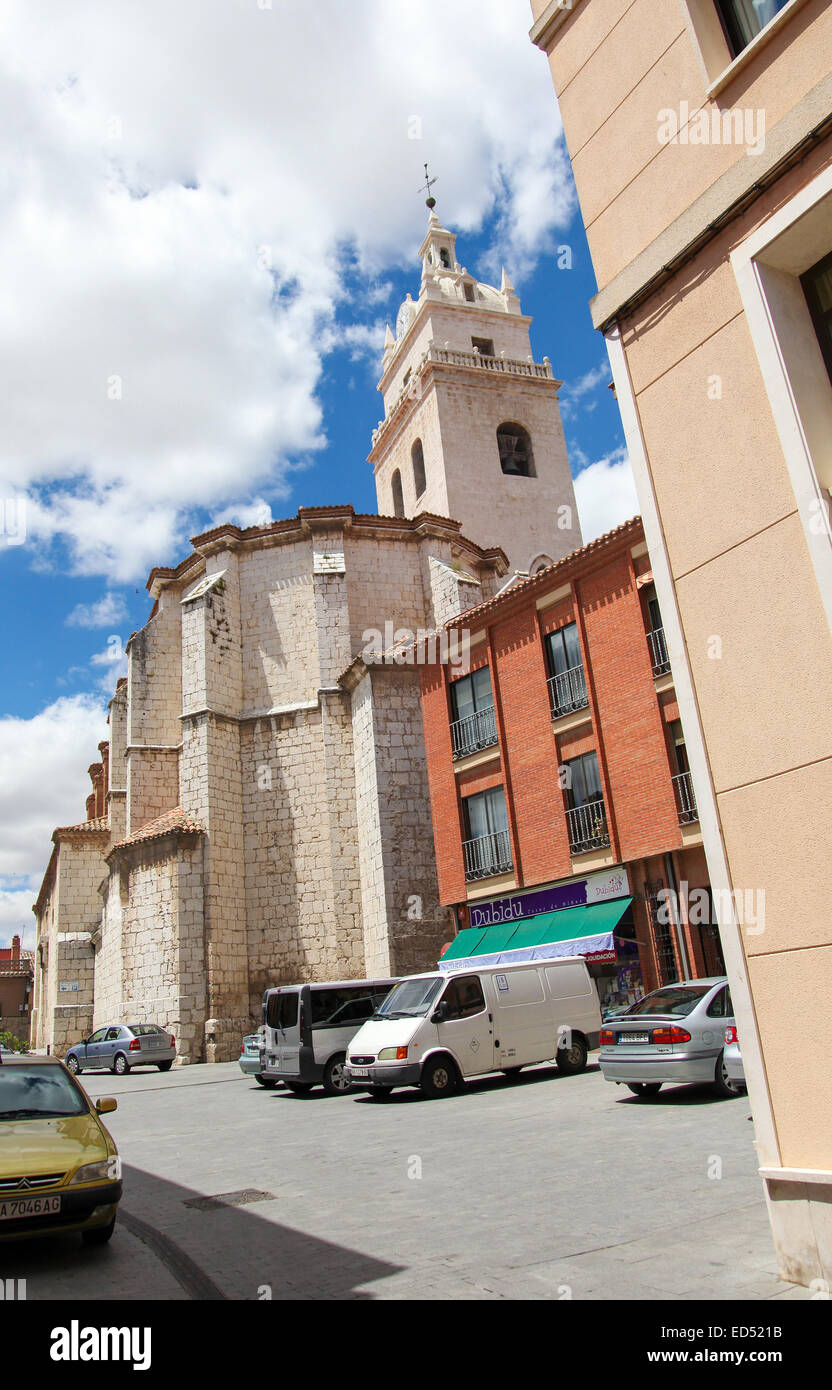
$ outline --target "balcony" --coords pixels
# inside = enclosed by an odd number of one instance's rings
[[[451,723],[451,736],[454,761],[485,748],[498,744],[495,711],[493,705]]]
[[[578,665],[561,674],[551,677],[548,681],[552,718],[556,719],[586,707],[588,702],[584,669],[582,665]]]
[[[567,809],[566,813],[571,853],[574,855],[609,846],[610,838],[603,798],[598,798],[578,807]]]
[[[654,677],[658,677],[669,672],[671,668],[665,638],[664,629],[661,627],[647,632],[647,639],[650,652]]]
[[[466,882],[474,881],[509,872],[513,867],[510,839],[508,830],[502,830],[463,842]]]
[[[695,823],[699,820],[698,811],[690,772],[684,772],[673,777],[679,822],[680,826]]]

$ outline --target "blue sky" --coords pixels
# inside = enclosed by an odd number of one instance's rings
[[[0,111],[6,138],[0,253],[6,272],[0,326],[7,404],[0,450],[0,576],[5,600],[0,609],[0,941],[31,918],[29,908],[48,858],[52,827],[83,819],[87,766],[95,759],[125,640],[148,619],[148,569],[184,558],[189,537],[226,518],[244,524],[290,515],[300,506],[349,502],[362,512],[375,510],[372,470],[365,460],[382,405],[376,389],[384,327],[407,292],[419,294],[418,249],[428,217],[420,189],[426,159],[437,177],[438,214],[458,235],[458,259],[481,279],[497,284],[504,262],[533,324],[532,348],[563,380],[563,417],[586,540],[637,510],[603,342],[591,325],[588,304],[595,286],[547,65],[530,43],[528,0],[453,0],[437,29],[433,0],[180,0],[174,8],[160,0],[78,0],[64,10],[41,0],[10,0],[0,13]],[[25,541],[15,543],[21,498],[25,504]]]

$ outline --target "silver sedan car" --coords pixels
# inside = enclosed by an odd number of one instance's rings
[[[724,1037],[724,1059],[725,1069],[730,1080],[737,1085],[744,1088],[746,1084],[744,1070],[736,1026],[732,1024],[726,1027]]]
[[[261,1049],[263,1045],[263,1039],[260,1033],[257,1033],[243,1037],[239,1061],[239,1065],[244,1074],[253,1076],[259,1085],[267,1089],[274,1089],[279,1085],[279,1079],[267,1077],[262,1073]]]
[[[108,1070],[118,1075],[126,1075],[133,1067],[153,1065],[161,1071],[171,1070],[176,1054],[175,1037],[166,1030],[155,1024],[139,1023],[131,1025],[107,1025],[96,1030],[87,1038],[69,1048],[65,1058],[66,1067],[76,1076],[85,1070]]]
[[[664,1084],[710,1083],[719,1095],[725,1097],[738,1095],[740,1088],[728,1073],[725,1063],[725,1029],[734,1023],[733,1010],[727,978],[722,977],[681,981],[654,991],[622,1013],[606,1020],[601,1032],[600,1068],[607,1081],[626,1084],[634,1094],[645,1097],[657,1095]]]

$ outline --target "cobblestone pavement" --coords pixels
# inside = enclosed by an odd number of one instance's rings
[[[381,1104],[360,1093],[341,1098],[262,1090],[233,1063],[116,1076],[84,1074],[91,1096],[116,1095],[120,1109],[106,1118],[125,1163],[125,1192],[117,1235],[104,1250],[85,1250],[77,1238],[0,1246],[4,1277],[26,1278],[28,1299],[211,1298],[462,1299],[673,1299],[745,1300],[809,1298],[809,1291],[779,1282],[753,1147],[753,1129],[746,1097],[721,1102],[701,1088],[667,1088],[651,1103],[604,1082],[596,1066],[573,1078],[546,1066],[531,1068],[513,1083],[500,1076],[470,1083],[462,1094],[432,1103],[407,1090]]]

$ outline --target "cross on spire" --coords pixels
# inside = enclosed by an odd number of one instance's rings
[[[436,204],[436,200],[432,195],[431,188],[438,181],[438,177],[430,178],[429,176],[428,163],[426,162],[424,166],[425,172],[425,184],[419,191],[427,191],[426,206],[432,211]]]

